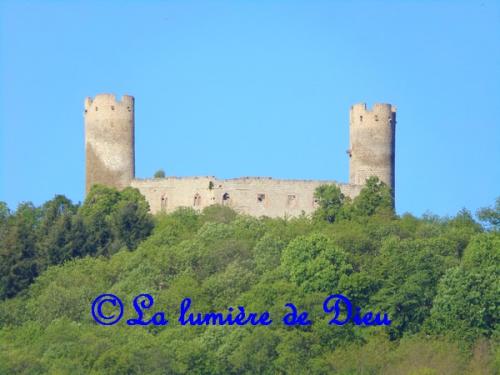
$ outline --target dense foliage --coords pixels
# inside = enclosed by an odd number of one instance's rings
[[[161,169],[157,170],[154,174],[154,178],[165,178],[165,173],[163,169]]]
[[[0,299],[12,297],[27,288],[37,276],[50,266],[60,264],[71,259],[88,256],[111,255],[123,247],[131,250],[137,247],[139,242],[150,234],[153,228],[153,219],[148,212],[149,206],[137,189],[127,188],[120,192],[104,186],[95,185],[91,190],[80,208],[63,196],[57,196],[39,208],[30,203],[21,203],[14,214],[10,214],[5,204],[0,205]]]
[[[392,210],[392,197],[387,187],[373,178],[360,195],[352,201],[343,197],[337,188],[328,186],[317,189],[318,210],[312,218],[276,219],[241,216],[227,207],[212,206],[199,213],[187,208],[150,218],[145,201],[134,188],[119,192],[98,185],[79,208],[60,195],[40,208],[26,202],[13,213],[0,204],[0,294],[0,374],[182,374],[487,374],[500,372],[500,357],[498,328],[500,285],[500,239],[498,219],[500,204],[480,211],[479,222],[465,209],[452,218],[397,216]],[[90,303],[98,294],[110,292],[123,298],[126,318],[134,317],[131,301],[138,293],[151,293],[155,298],[155,307],[166,312],[170,322],[164,327],[129,327],[123,321],[111,328],[97,325],[90,316]],[[275,323],[267,327],[236,326],[181,327],[176,321],[180,300],[190,296],[195,312],[227,311],[228,306],[242,306],[251,311],[269,311]],[[329,317],[322,312],[322,301],[332,293],[343,293],[364,310],[387,311],[393,322],[390,327],[328,326]],[[289,301],[309,312],[313,325],[304,327],[287,327],[279,322]]]

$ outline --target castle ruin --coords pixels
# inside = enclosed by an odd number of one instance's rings
[[[289,217],[312,213],[318,207],[314,197],[315,188],[324,184],[336,184],[346,196],[353,198],[358,195],[368,176],[376,176],[390,187],[394,195],[395,179],[394,171],[395,163],[395,140],[396,108],[389,104],[375,104],[371,110],[364,104],[355,104],[350,109],[350,145],[347,152],[350,159],[350,176],[348,184],[334,181],[276,179],[268,177],[246,177],[231,179],[218,179],[212,176],[200,177],[172,177],[145,179],[135,179],[134,120],[134,97],[125,95],[118,101],[113,94],[101,94],[91,98],[85,98],[85,105],[86,192],[95,184],[102,184],[120,189],[130,186],[137,188],[146,198],[153,213],[162,211],[171,212],[180,207],[190,207],[199,210],[214,204],[220,204],[228,206],[239,212],[255,216]]]

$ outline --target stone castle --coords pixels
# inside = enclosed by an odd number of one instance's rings
[[[85,122],[86,174],[86,192],[94,184],[102,184],[120,189],[130,186],[137,188],[146,198],[153,213],[162,211],[170,212],[180,207],[191,207],[198,210],[214,204],[220,204],[228,206],[239,212],[255,216],[288,217],[311,213],[316,209],[317,203],[314,198],[314,189],[323,184],[336,184],[346,196],[353,198],[357,195],[368,177],[376,176],[391,187],[394,194],[395,180],[395,140],[396,108],[389,104],[375,104],[371,110],[364,104],[355,104],[350,109],[350,145],[347,151],[350,161],[350,176],[348,184],[334,181],[275,179],[268,177],[246,177],[230,179],[220,179],[211,176],[193,177],[171,177],[147,179],[135,179],[134,120],[134,97],[125,95],[118,101],[113,94],[101,94],[91,98],[86,98],[84,116]]]

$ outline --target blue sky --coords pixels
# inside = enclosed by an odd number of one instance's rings
[[[84,190],[83,98],[104,92],[133,95],[136,99],[136,176],[149,177],[159,168],[174,176],[213,175],[223,178],[243,176],[268,176],[288,178],[348,180],[348,108],[356,102],[388,102],[397,105],[396,201],[398,213],[410,212],[419,215],[427,211],[442,215],[453,215],[464,206],[472,211],[491,204],[500,193],[500,3],[492,1],[277,1],[3,1],[0,5],[0,197],[13,210],[20,201],[32,201],[38,205],[60,193],[81,202]]]

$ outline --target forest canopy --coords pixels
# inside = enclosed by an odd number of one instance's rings
[[[475,215],[464,209],[452,217],[398,215],[394,212],[391,192],[383,183],[371,178],[359,196],[350,201],[336,186],[323,185],[315,192],[319,207],[312,217],[280,218],[242,216],[226,206],[211,206],[200,212],[185,207],[168,214],[151,215],[144,197],[133,187],[119,191],[103,186],[94,186],[81,206],[62,196],[58,196],[39,207],[29,203],[20,204],[13,213],[0,203],[0,373],[10,374],[186,374],[491,374],[500,372],[499,333],[498,329],[500,285],[500,199]],[[128,307],[138,293],[153,294],[157,308],[174,317],[183,298],[190,297],[196,311],[226,311],[229,306],[243,306],[253,311],[268,311],[275,317],[283,316],[285,303],[293,302],[299,309],[309,311],[313,325],[301,327],[274,324],[264,327],[179,326],[173,318],[168,326],[128,327],[125,323],[106,328],[95,323],[89,311],[92,300],[102,293],[116,293]],[[393,322],[389,327],[330,326],[320,306],[327,295],[341,293],[366,310],[387,312]],[[126,309],[126,319],[134,316],[132,309]]]

